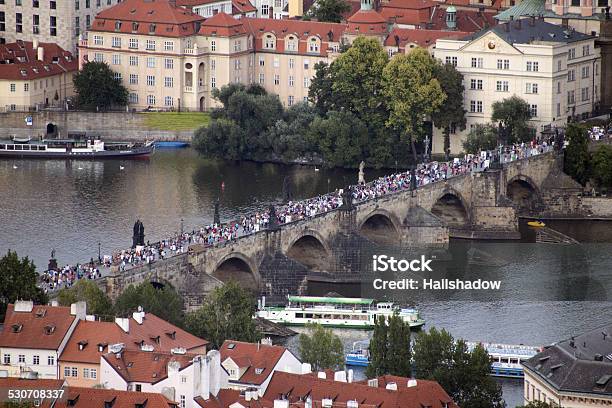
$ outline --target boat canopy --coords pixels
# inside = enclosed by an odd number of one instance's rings
[[[338,304],[352,304],[367,305],[371,305],[374,301],[373,299],[359,298],[350,298],[328,297],[299,296],[288,296],[288,301],[295,303],[315,303]]]

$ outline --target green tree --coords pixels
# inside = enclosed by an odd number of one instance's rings
[[[319,115],[323,116],[327,114],[327,112],[336,108],[336,95],[333,90],[333,80],[331,76],[331,67],[327,63],[320,61],[314,65],[315,73],[314,77],[312,78],[308,92],[309,101],[314,105]]]
[[[15,251],[8,250],[7,254],[0,258],[0,321],[4,320],[6,309],[9,303],[13,303],[17,300],[31,300],[35,303],[40,304],[45,304],[48,300],[46,294],[37,285],[38,277],[34,263],[26,257],[20,259]]]
[[[333,166],[357,166],[364,157],[364,147],[367,143],[368,131],[364,123],[351,113],[346,111],[330,111],[326,118],[317,117],[311,124],[309,135],[310,145],[317,146],[326,164]]]
[[[245,86],[240,83],[236,83],[232,82],[219,88],[213,88],[211,93],[212,97],[221,103],[225,107],[227,107],[228,103],[230,97],[237,92],[241,92],[245,91]]]
[[[185,326],[188,331],[197,336],[208,340],[214,348],[219,348],[226,339],[241,341],[255,342],[261,340],[261,334],[257,328],[253,319],[256,311],[256,300],[251,293],[233,281],[229,281],[222,286],[214,289],[206,298],[202,307],[195,311],[187,314],[185,321]]]
[[[387,355],[388,351],[388,328],[385,316],[378,316],[375,320],[375,324],[372,337],[370,341],[368,351],[369,349],[370,362],[366,369],[366,377],[371,378],[386,374],[389,372],[387,364],[388,364],[388,359]]]
[[[612,189],[612,146],[606,145],[601,145],[592,156],[592,175],[599,188],[610,190]]]
[[[85,109],[92,110],[97,108],[104,109],[114,106],[123,106],[128,104],[128,91],[122,84],[121,80],[114,77],[114,72],[105,62],[89,62],[84,65],[82,70],[76,73],[73,78],[74,88],[77,95],[77,102],[79,106]]]
[[[531,139],[531,135],[527,121],[531,118],[531,113],[529,105],[525,100],[515,95],[511,97],[506,98],[501,101],[497,101],[492,104],[492,114],[491,121],[501,124],[503,139],[504,144],[509,144],[527,141]]]
[[[321,22],[329,22],[338,23],[342,22],[343,14],[351,11],[351,7],[346,0],[317,0],[309,10],[307,14],[308,18],[315,19]]]
[[[390,114],[387,123],[390,127],[398,129],[401,133],[401,140],[406,146],[410,145],[413,155],[413,161],[417,161],[415,143],[425,135],[425,119],[436,112],[446,97],[435,75],[436,62],[426,49],[417,48],[408,54],[396,54],[384,69],[383,74],[383,93],[387,97],[390,110]]]
[[[463,80],[463,75],[457,70],[455,66],[449,63],[444,64],[437,62],[435,68],[435,76],[439,83],[446,97],[445,102],[439,106],[437,110],[432,116],[433,121],[436,127],[443,129],[444,137],[444,149],[446,161],[449,159],[450,151],[450,132],[453,127],[459,130],[464,130],[466,127],[465,109],[463,107],[463,95],[464,91]]]
[[[423,332],[417,337],[413,349],[413,356],[417,378],[436,380],[461,408],[505,408],[505,403],[502,398],[501,386],[490,377],[490,360],[486,350],[481,346],[477,346],[471,352],[463,340],[456,341],[446,330],[439,331],[432,327],[428,332]]]
[[[334,334],[332,330],[324,327],[319,324],[307,324],[308,333],[302,333],[299,337],[299,351],[303,362],[310,363],[314,371],[318,371],[326,369],[331,369],[336,370],[342,367],[344,362],[344,350],[342,342],[338,336]]]
[[[242,158],[246,147],[246,140],[244,130],[232,120],[222,118],[218,119],[213,119],[208,126],[201,127],[194,133],[193,140],[193,147],[200,153],[206,157],[215,158],[222,158],[232,160],[238,160]]]
[[[410,327],[397,313],[388,318],[388,341],[387,364],[389,374],[399,376],[408,377],[412,374],[411,361],[411,336]]]
[[[466,138],[462,143],[465,153],[477,154],[482,150],[494,150],[497,145],[497,130],[490,124],[476,124],[473,129],[471,129]]]
[[[274,125],[270,127],[266,133],[267,139],[267,145],[270,146],[276,157],[286,160],[291,160],[312,155],[314,148],[308,141],[307,135],[311,124],[316,116],[315,108],[307,103],[297,103],[286,110],[283,119],[277,121]]]
[[[110,299],[92,280],[84,279],[79,279],[76,284],[69,288],[62,289],[58,294],[57,299],[60,305],[64,306],[68,306],[79,301],[87,301],[87,313],[102,317],[106,320],[112,320],[114,316],[113,304]]]
[[[589,177],[589,166],[590,156],[588,151],[589,139],[586,128],[581,125],[574,123],[570,123],[567,127],[565,136],[569,142],[565,150],[564,157],[564,172],[569,175],[582,185],[586,183]]]
[[[115,311],[120,316],[125,316],[137,310],[140,305],[145,312],[154,314],[160,318],[178,326],[182,326],[183,320],[183,300],[179,293],[173,288],[167,284],[160,288],[155,287],[151,282],[144,282],[136,286],[130,285],[120,294],[115,303]]]

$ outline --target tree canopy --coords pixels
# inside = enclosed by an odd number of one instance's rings
[[[476,124],[470,131],[463,143],[463,147],[466,153],[476,154],[482,150],[493,150],[497,147],[498,131],[490,124]]]
[[[60,305],[64,306],[68,306],[79,301],[87,301],[87,314],[92,314],[104,318],[104,320],[113,320],[114,316],[114,310],[113,305],[110,299],[92,280],[84,279],[80,279],[72,287],[61,289],[58,294],[57,299]]]
[[[125,106],[128,102],[128,90],[122,85],[121,80],[114,77],[114,72],[105,62],[89,62],[84,65],[82,70],[76,73],[73,78],[74,88],[77,95],[77,103],[79,107],[89,110],[102,109],[106,109],[115,106]]]
[[[225,340],[231,339],[239,341],[255,342],[261,340],[261,334],[257,328],[253,319],[256,309],[256,300],[250,292],[240,286],[235,281],[230,281],[212,291],[206,298],[202,307],[195,311],[187,314],[185,321],[186,329],[196,336],[207,339],[214,348],[219,348]]]
[[[411,360],[411,337],[410,326],[399,317],[399,315],[395,314],[387,319],[383,316],[377,318],[375,324],[373,336],[369,344],[370,362],[366,370],[366,376],[371,377],[387,374],[410,377],[412,373]]]
[[[588,151],[589,137],[584,126],[574,123],[570,123],[567,127],[565,136],[569,142],[564,153],[564,172],[572,177],[584,186],[589,178],[589,166],[590,156]]]
[[[17,300],[31,300],[35,303],[40,304],[45,304],[48,300],[46,294],[37,286],[38,276],[34,263],[27,257],[19,258],[16,252],[8,250],[7,254],[0,258],[0,321],[4,320],[6,309],[9,303],[13,303]]]
[[[595,182],[599,188],[604,189],[608,191],[612,190],[612,146],[606,145],[602,145],[592,154],[592,175]]]
[[[501,124],[504,144],[511,143],[521,142],[530,140],[531,135],[527,121],[531,118],[531,112],[529,104],[523,99],[515,95],[511,97],[506,98],[501,101],[494,102],[492,106],[492,114],[491,121]]]
[[[466,124],[465,110],[463,107],[463,96],[464,92],[463,79],[463,75],[457,70],[455,66],[449,63],[444,64],[437,62],[435,66],[435,76],[439,83],[442,90],[446,96],[445,101],[437,109],[432,116],[433,122],[437,127],[442,129],[444,134],[444,150],[446,159],[448,160],[450,149],[450,133],[452,128],[459,130],[465,130]]]
[[[328,22],[339,23],[342,21],[343,15],[351,10],[350,4],[345,0],[317,0],[308,11],[306,17],[310,19],[315,19],[321,22]]]
[[[115,304],[115,312],[120,316],[128,315],[137,310],[140,305],[147,313],[151,313],[177,326],[182,326],[183,322],[183,300],[179,293],[167,283],[163,288],[159,288],[146,281],[138,285],[129,285],[117,298]]]
[[[307,324],[307,333],[300,334],[299,339],[299,350],[302,361],[311,364],[313,371],[320,371],[326,369],[331,369],[336,370],[342,367],[344,363],[344,348],[341,340],[331,329],[325,328],[319,324]]]

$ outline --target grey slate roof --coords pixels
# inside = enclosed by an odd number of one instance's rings
[[[494,17],[501,22],[508,21],[512,18],[517,19],[524,16],[539,16],[545,12],[545,0],[522,0],[521,2],[501,12]]]
[[[489,32],[493,32],[510,44],[527,44],[537,42],[568,43],[585,40],[591,38],[590,36],[562,26],[546,22],[538,18],[528,18],[516,20],[511,22],[499,24],[493,27],[468,36],[464,39],[470,41],[481,37]],[[509,31],[505,30],[509,25]]]
[[[612,323],[606,326],[561,342],[547,348],[542,352],[523,363],[524,366],[558,391],[583,393],[604,395],[612,397]]]

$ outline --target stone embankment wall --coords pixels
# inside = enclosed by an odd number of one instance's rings
[[[140,113],[122,112],[59,112],[46,111],[42,112],[6,112],[0,113],[0,139],[6,139],[11,136],[32,137],[36,138],[46,135],[48,123],[57,126],[59,137],[67,137],[69,133],[84,133],[107,140],[136,141],[154,140],[163,141],[182,141],[191,142],[193,131],[165,131],[149,129],[145,123],[145,115]],[[25,125],[27,116],[32,116],[32,126]]]

